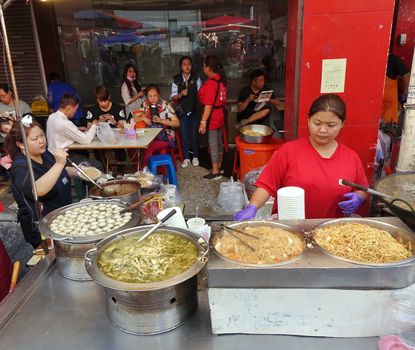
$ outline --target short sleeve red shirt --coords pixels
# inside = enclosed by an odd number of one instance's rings
[[[200,101],[203,105],[207,105],[214,106],[214,110],[213,108],[209,120],[209,130],[213,130],[218,129],[223,127],[224,123],[224,115],[223,108],[215,108],[218,107],[223,107],[226,103],[227,93],[227,89],[221,81],[219,84],[219,92],[217,93],[218,89],[218,82],[216,82],[220,80],[220,75],[214,75],[205,82],[199,91],[198,94]],[[215,101],[215,99],[216,93],[217,97]]]
[[[356,152],[340,143],[331,158],[323,158],[314,148],[308,138],[302,138],[288,143],[275,152],[257,180],[255,185],[266,190],[272,196],[276,197],[276,193],[279,188],[289,186],[295,186],[303,188],[305,192],[305,218],[325,218],[342,217],[343,213],[338,206],[338,202],[343,201],[343,195],[354,190],[338,184],[339,179],[345,179],[367,187],[368,182],[360,159]],[[277,200],[274,201],[273,213],[277,212]]]

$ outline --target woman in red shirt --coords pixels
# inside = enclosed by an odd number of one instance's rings
[[[207,123],[209,132],[208,137],[212,166],[212,172],[207,175],[203,176],[204,179],[211,180],[222,178],[220,171],[223,155],[223,143],[222,130],[224,126],[225,120],[224,108],[226,104],[227,92],[226,75],[223,67],[216,56],[210,54],[205,58],[203,70],[208,79],[200,89],[198,95],[201,102],[204,106],[199,128],[199,133],[205,134],[207,129]]]
[[[255,184],[258,187],[251,198],[249,205],[241,211],[235,214],[235,220],[248,220],[254,218],[258,209],[267,201],[270,196],[275,196],[279,188],[289,186],[297,186],[303,188],[305,192],[305,218],[327,218],[338,217],[355,212],[366,201],[366,194],[362,191],[351,192],[352,188],[343,186],[338,183],[339,179],[346,179],[364,186],[368,186],[363,166],[359,157],[355,152],[339,142],[336,138],[344,124],[346,113],[346,106],[342,99],[334,94],[327,94],[319,97],[312,104],[308,115],[309,137],[300,139],[287,143],[277,151],[273,155],[262,172]],[[273,212],[277,212],[277,205],[275,200]]]

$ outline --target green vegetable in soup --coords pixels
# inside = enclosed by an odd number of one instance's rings
[[[185,271],[192,266],[198,255],[198,248],[189,240],[180,236],[164,232],[156,232],[140,243],[135,243],[140,236],[136,235],[121,239],[106,248],[100,255],[97,263],[100,270],[110,278],[120,281],[134,283],[145,283],[161,281],[175,276]]]

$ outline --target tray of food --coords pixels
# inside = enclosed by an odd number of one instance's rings
[[[239,238],[252,245],[255,251],[250,250],[240,240],[224,233],[221,224],[233,225],[230,223],[215,223],[212,228],[213,233],[211,243],[214,256],[210,259],[207,267],[208,283],[209,287],[226,288],[269,288],[273,287],[288,288],[349,288],[364,289],[403,288],[415,283],[415,235],[399,218],[390,217],[386,218],[348,218],[331,220],[315,219],[279,221],[273,223],[288,226],[286,230],[297,237],[303,237],[299,247],[304,247],[303,251],[297,250],[298,254],[290,255],[290,250],[295,241],[291,235],[284,238],[274,238],[265,245],[266,254],[276,261],[270,264],[260,259],[264,248],[255,239],[239,234]],[[249,222],[235,224],[247,232],[255,232],[255,227],[262,231],[254,234],[266,238],[274,225],[266,221],[248,221]],[[274,256],[278,252],[279,256]]]

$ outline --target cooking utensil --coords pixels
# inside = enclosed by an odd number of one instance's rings
[[[255,124],[251,124],[242,127],[238,129],[238,132],[242,140],[247,143],[262,144],[266,144],[271,142],[274,132],[275,131],[271,128],[263,125]],[[261,134],[261,136],[251,136],[246,134],[245,132],[257,132]]]
[[[20,261],[15,261],[13,265],[12,276],[10,284],[10,287],[9,292],[10,292],[14,289],[15,289],[17,282],[20,269]]]
[[[176,214],[176,210],[174,209],[163,218],[146,233],[135,242],[138,243],[144,240],[145,239],[156,230],[161,226],[169,219],[175,214]]]
[[[415,212],[413,207],[406,201],[402,199],[393,197],[393,196],[374,190],[358,184],[343,179],[339,179],[339,184],[342,185],[351,187],[370,193],[379,197],[381,197],[387,199],[390,204],[394,204],[393,203],[398,201],[402,202],[408,206],[413,215],[415,215]],[[398,215],[400,218],[400,214],[395,214]]]
[[[130,205],[126,208],[122,209],[119,213],[120,214],[124,214],[122,213],[128,212],[138,207],[142,204],[154,198],[154,196],[153,194],[142,198],[138,201]]]
[[[70,164],[72,166],[80,172],[83,176],[100,189],[100,192],[103,197],[107,197],[116,196],[117,194],[117,192],[112,188],[104,188],[97,183],[85,172],[75,163],[69,158],[67,158],[67,160]]]
[[[114,196],[111,196],[111,199],[117,199],[122,201],[126,203],[133,203],[137,201],[141,198],[141,193],[142,195],[140,183],[134,180],[112,180],[101,184],[101,187],[106,188],[106,187],[113,188],[118,194]],[[101,191],[99,187],[95,186],[89,190],[89,194],[90,198],[97,199],[102,199]]]
[[[247,236],[255,239],[259,240],[259,237],[255,236],[241,230],[221,224],[220,227],[227,230],[236,232]]]
[[[227,232],[235,238],[239,240],[242,244],[249,248],[250,250],[255,251],[255,248],[253,247],[238,236],[235,234],[234,234],[232,229],[227,229]],[[223,225],[222,224],[223,228],[227,228]],[[236,231],[240,233],[242,231]]]
[[[39,231],[53,240],[55,246],[56,264],[59,273],[66,278],[79,281],[86,280],[90,280],[91,278],[85,269],[85,252],[91,249],[99,242],[112,234],[121,230],[137,226],[140,221],[140,210],[133,211],[131,219],[122,226],[105,232],[94,235],[68,236],[60,234],[51,230],[50,226],[54,219],[70,210],[90,205],[108,204],[109,203],[119,206],[119,210],[123,209],[127,207],[125,203],[119,200],[114,200],[103,199],[99,200],[91,200],[87,202],[79,202],[59,208],[51,212],[44,216],[39,225]],[[72,230],[78,230],[75,226]]]

